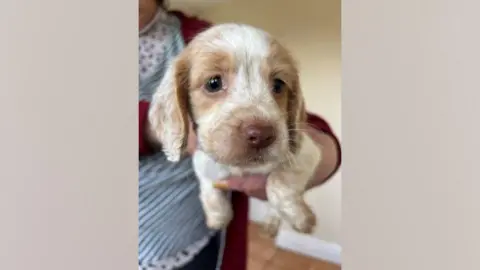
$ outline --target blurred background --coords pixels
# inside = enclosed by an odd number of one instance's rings
[[[341,140],[341,2],[337,0],[296,0],[292,1],[282,0],[169,0],[170,9],[178,9],[214,23],[231,22],[247,23],[264,29],[274,35],[288,47],[299,62],[301,79],[308,110],[325,117]],[[277,269],[308,270],[316,270],[339,269],[340,257],[341,249],[340,243],[341,213],[341,170],[328,183],[307,193],[307,202],[313,207],[318,219],[318,226],[314,234],[308,236],[299,234],[284,226],[273,244],[259,235],[255,223],[263,218],[266,209],[263,202],[251,198],[250,218],[252,222],[250,240],[250,255],[249,270]]]

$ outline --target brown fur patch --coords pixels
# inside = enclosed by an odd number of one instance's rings
[[[189,129],[189,76],[189,63],[188,54],[185,52],[180,55],[174,63],[175,67],[174,78],[175,97],[176,107],[177,107],[175,111],[177,113],[171,116],[180,124],[182,137],[182,151],[183,153],[186,149],[188,141]]]
[[[197,46],[189,46],[180,54],[175,62],[174,86],[176,95],[175,100],[177,108],[174,112],[179,112],[171,116],[175,121],[181,125],[181,133],[183,138],[182,153],[186,149],[188,141],[189,129],[189,118],[196,118],[202,115],[209,110],[226,95],[225,91],[221,91],[214,93],[208,93],[204,87],[210,77],[221,75],[224,87],[228,87],[228,81],[234,77],[231,73],[234,67],[233,56],[225,52],[217,51],[208,52],[197,49],[204,47],[196,45]]]
[[[192,57],[195,57],[195,61],[192,62],[190,73],[191,87],[190,98],[195,102],[192,102],[192,112],[195,117],[199,116],[210,110],[213,107],[227,95],[227,91],[221,91],[213,93],[210,93],[205,90],[205,83],[211,78],[215,76],[220,76],[222,79],[222,83],[224,90],[227,90],[230,82],[234,79],[234,74],[235,64],[233,55],[222,51],[215,51],[209,52],[197,50],[198,51],[192,51]]]
[[[273,94],[278,105],[284,113],[289,131],[289,142],[291,152],[295,153],[297,150],[300,143],[300,136],[297,135],[300,128],[300,123],[306,120],[306,114],[299,79],[299,74],[296,62],[288,50],[277,41],[272,39],[270,46],[270,55],[267,57],[264,72],[267,73],[272,83],[275,78],[278,78],[284,81],[287,89],[280,94]]]

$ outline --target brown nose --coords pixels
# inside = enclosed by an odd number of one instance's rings
[[[258,149],[262,149],[267,147],[271,145],[275,140],[275,131],[272,125],[264,123],[257,122],[253,123],[245,124],[242,130],[245,137],[247,143],[249,147]]]

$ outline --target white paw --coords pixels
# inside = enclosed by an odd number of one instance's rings
[[[233,217],[233,212],[229,207],[222,210],[224,211],[214,212],[207,212],[206,215],[206,223],[207,227],[213,230],[221,230],[227,227],[232,219]]]
[[[262,228],[264,232],[267,236],[271,238],[275,238],[277,236],[281,223],[281,218],[275,215],[272,215],[264,222]]]
[[[316,217],[315,215],[309,207],[305,205],[305,206],[298,209],[301,210],[297,212],[294,216],[290,218],[290,222],[294,230],[301,233],[307,234],[311,234],[315,228],[316,226]]]
[[[180,161],[181,157],[180,151],[171,151],[168,149],[163,149],[163,151],[167,160],[171,162],[175,163]]]
[[[222,192],[214,191],[215,192],[201,194],[200,199],[202,203],[205,214],[207,227],[214,230],[220,230],[226,228],[232,219],[233,217],[233,211],[231,203],[228,199]]]

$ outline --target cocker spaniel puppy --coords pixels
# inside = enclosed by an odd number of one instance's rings
[[[207,226],[213,229],[221,229],[227,226],[234,214],[227,193],[214,187],[214,182],[232,175],[239,176],[247,174],[268,174],[266,190],[269,204],[274,211],[266,223],[269,233],[276,234],[282,218],[296,230],[303,233],[311,233],[317,221],[311,209],[304,201],[303,194],[321,158],[321,150],[302,129],[306,123],[306,112],[295,62],[288,50],[269,34],[255,27],[239,24],[220,24],[206,30],[195,37],[169,67],[163,80],[154,94],[149,116],[150,125],[156,139],[162,143],[163,151],[170,162],[178,162],[185,151],[191,121],[198,140],[198,148],[193,155],[193,164],[200,183],[200,197],[206,217]]]

